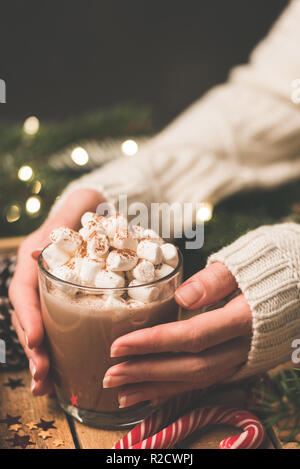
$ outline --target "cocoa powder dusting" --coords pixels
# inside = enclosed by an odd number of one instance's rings
[[[131,259],[136,257],[136,253],[133,251],[129,249],[125,249],[126,248],[122,249],[116,249],[115,251],[126,259]]]
[[[79,257],[83,258],[87,256],[87,242],[85,241],[83,241],[81,245],[77,250],[76,252],[76,256]]]

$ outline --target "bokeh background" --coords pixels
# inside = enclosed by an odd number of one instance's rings
[[[261,1],[257,0],[189,0],[185,2],[174,0],[155,1],[131,0],[48,1],[36,0],[5,0],[1,2],[0,27],[0,77],[7,82],[7,103],[0,106],[0,236],[13,236],[27,234],[40,225],[54,200],[69,181],[112,158],[120,156],[129,157],[143,141],[159,130],[180,112],[214,85],[223,82],[232,66],[247,61],[250,51],[265,34],[288,2],[284,0]],[[216,208],[208,229],[215,233],[221,230],[220,243],[231,239],[244,230],[258,225],[262,221],[273,221],[292,212],[290,201],[297,202],[296,188],[289,184],[285,203],[281,202],[275,213],[267,199],[274,200],[276,192],[263,194],[257,193],[227,200]],[[231,231],[224,233],[221,229],[229,212],[232,218]],[[253,210],[253,195],[261,201]]]
[[[225,80],[229,69],[235,64],[247,61],[249,53],[256,43],[264,36],[275,19],[286,4],[286,0],[263,1],[259,0],[180,0],[147,1],[143,0],[51,0],[1,0],[0,39],[1,48],[0,67],[1,77],[7,81],[8,104],[1,108],[1,116],[14,119],[24,119],[32,113],[43,119],[53,119],[71,117],[89,111],[126,102],[151,106],[156,127],[163,126],[212,86]]]

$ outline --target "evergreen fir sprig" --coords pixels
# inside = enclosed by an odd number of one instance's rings
[[[266,427],[277,426],[279,435],[283,442],[289,442],[299,438],[300,434],[300,369],[295,368],[281,371],[272,377],[271,383],[264,383],[255,390],[256,398],[256,404],[251,405],[251,409],[262,418],[263,422]]]
[[[94,141],[101,142],[106,139],[126,139],[132,137],[145,136],[153,132],[150,112],[148,108],[126,105],[97,111],[73,118],[58,122],[47,122],[41,121],[38,132],[32,136],[23,131],[23,122],[0,122],[0,237],[23,235],[30,233],[42,223],[55,199],[67,184],[82,173],[89,169],[81,166],[76,175],[69,167],[56,171],[50,166],[49,161],[51,155],[58,153],[83,141]],[[34,195],[34,184],[38,180],[43,186],[37,196],[41,201],[41,208],[37,214],[33,216],[27,213],[25,206],[28,198]],[[34,178],[27,182],[18,180],[18,171],[23,164],[30,166],[33,170]],[[16,205],[22,214],[16,222],[8,223],[7,218],[8,210]]]

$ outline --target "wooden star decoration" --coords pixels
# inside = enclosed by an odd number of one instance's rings
[[[11,431],[18,432],[22,427],[22,425],[20,424],[17,424],[9,426],[9,430]]]
[[[72,394],[70,398],[71,405],[74,406],[78,406],[78,398],[72,391]]]
[[[48,429],[48,431],[43,431],[43,430],[39,432],[38,435],[38,436],[44,440],[45,440],[52,437]]]
[[[55,429],[58,428],[54,425],[55,420],[48,421],[43,419],[40,419],[40,422],[36,424],[36,427],[40,428],[44,431],[46,431],[50,429],[51,428]]]
[[[13,390],[14,390],[19,387],[24,387],[24,384],[22,379],[15,379],[9,378],[9,381],[6,383],[4,383],[4,386],[9,387]]]
[[[12,443],[12,447],[20,446],[22,449],[26,449],[26,447],[31,445],[35,445],[36,444],[30,441],[30,436],[26,435],[20,435],[16,433],[15,433],[13,438],[12,438],[5,440]]]
[[[36,429],[38,428],[34,422],[30,422],[26,424],[25,424],[28,428],[30,430]]]
[[[22,423],[18,420],[22,417],[20,416],[12,416],[8,414],[7,414],[5,419],[0,419],[0,423],[6,423],[8,427],[12,425],[19,424],[21,424]]]
[[[61,440],[55,439],[56,440],[52,440],[54,441],[52,442],[54,446],[58,447],[59,446],[63,446],[64,444]]]

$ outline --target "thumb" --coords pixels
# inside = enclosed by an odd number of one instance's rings
[[[237,287],[237,283],[234,277],[227,267],[222,262],[216,262],[197,273],[177,288],[175,295],[176,302],[187,309],[196,309],[202,306],[213,303],[227,296]]]

